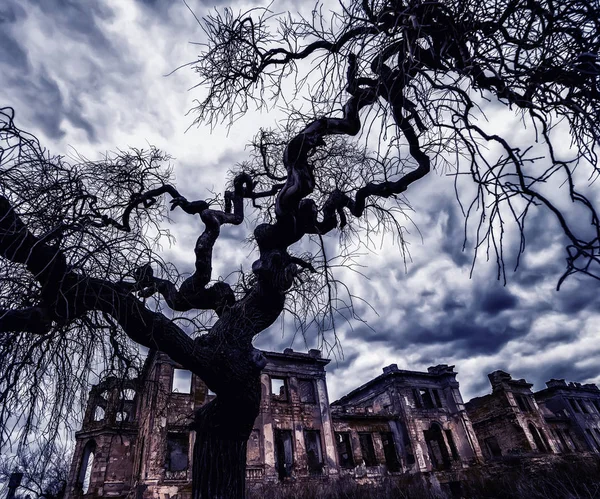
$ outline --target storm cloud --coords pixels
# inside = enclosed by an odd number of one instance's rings
[[[437,363],[455,364],[465,399],[490,391],[486,374],[498,368],[529,380],[539,390],[550,377],[586,382],[600,382],[597,360],[600,348],[600,285],[588,279],[569,278],[559,293],[555,287],[564,267],[565,241],[551,212],[531,207],[524,235],[525,252],[517,259],[522,241],[514,229],[505,236],[506,284],[493,256],[478,248],[476,264],[472,225],[466,226],[461,206],[455,198],[454,179],[434,173],[411,188],[406,195],[414,210],[407,221],[409,255],[406,259],[388,238],[375,249],[355,255],[361,273],[340,269],[336,274],[358,298],[353,301],[360,320],[348,322],[338,316],[335,332],[320,338],[311,330],[304,336],[296,331],[289,315],[259,336],[256,345],[270,350],[320,348],[333,359],[327,370],[332,400],[381,373],[381,367],[396,362],[401,369],[422,370]],[[189,42],[202,41],[202,33],[185,3],[154,0],[85,2],[74,0],[5,0],[0,6],[0,104],[15,107],[18,126],[36,134],[52,152],[69,155],[74,148],[90,157],[118,148],[158,146],[172,155],[178,189],[192,200],[223,191],[229,167],[248,158],[244,146],[261,126],[274,125],[272,114],[251,114],[230,129],[191,128],[194,114],[187,114],[200,94],[187,90],[197,84],[193,71],[174,69],[197,58],[198,48]],[[242,265],[248,270],[254,257],[252,246],[240,243],[252,231],[252,226],[225,227],[215,250],[215,276],[226,277]],[[193,246],[202,229],[200,219],[176,212],[171,227],[177,244],[163,248],[165,256],[184,273],[193,270]],[[189,1],[190,8],[200,17],[214,4]],[[327,238],[328,252],[337,252],[337,238]],[[487,115],[493,125],[495,111],[492,107]],[[284,4],[276,4],[274,10],[285,9]]]

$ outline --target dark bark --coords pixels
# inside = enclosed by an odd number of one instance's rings
[[[261,397],[260,378],[258,374],[236,381],[236,393],[224,393],[197,411],[193,428],[196,430],[196,439],[193,452],[193,468],[192,472],[193,488],[193,499],[243,499],[245,494],[246,456],[247,441],[252,430],[255,418],[258,414]]]

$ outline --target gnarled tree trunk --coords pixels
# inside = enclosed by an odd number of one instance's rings
[[[253,427],[254,421],[258,415],[261,397],[260,384],[260,375],[240,381],[240,391],[235,394],[223,394],[198,410],[193,427],[196,431],[196,439],[193,452],[193,468],[192,472],[193,488],[193,499],[239,499],[245,497],[246,459],[247,442]]]

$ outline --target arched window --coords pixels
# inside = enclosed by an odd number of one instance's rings
[[[127,401],[133,401],[133,400],[135,396],[135,390],[129,388],[127,389],[122,390],[121,395],[121,399]]]
[[[539,452],[546,453],[550,451],[547,441],[545,442],[545,438],[543,438],[537,428],[532,424],[534,423],[529,423],[528,428],[533,437],[536,446]]]
[[[84,448],[78,476],[78,484],[81,488],[84,495],[89,491],[95,451],[96,449],[96,445],[94,441],[90,440],[85,446]]]
[[[93,420],[96,421],[101,421],[104,419],[105,415],[105,410],[101,406],[97,406],[94,411]]]

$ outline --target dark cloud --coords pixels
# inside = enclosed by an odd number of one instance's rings
[[[495,315],[503,311],[515,308],[517,304],[517,298],[504,287],[492,287],[491,289],[484,291],[480,304],[480,310],[491,315]]]
[[[35,57],[36,63],[32,64],[32,45],[27,43],[25,20],[28,16],[43,16],[42,31],[36,35],[51,38],[57,33],[68,37],[74,48],[74,52],[81,54],[87,50],[90,55],[104,57],[117,57],[118,53],[110,38],[103,33],[99,23],[112,18],[112,11],[100,2],[81,2],[74,0],[31,0],[24,2],[9,0],[0,7],[0,71],[5,79],[5,86],[0,91],[0,99],[16,108],[17,116],[43,130],[49,138],[58,139],[64,136],[63,121],[68,122],[74,127],[85,131],[90,142],[97,139],[97,128],[84,116],[82,104],[77,97],[77,93],[90,92],[92,88],[71,88],[69,98],[63,93],[58,82],[49,69],[57,70],[64,61],[50,53]],[[98,78],[105,71],[90,63],[91,71],[85,76],[88,81]]]

